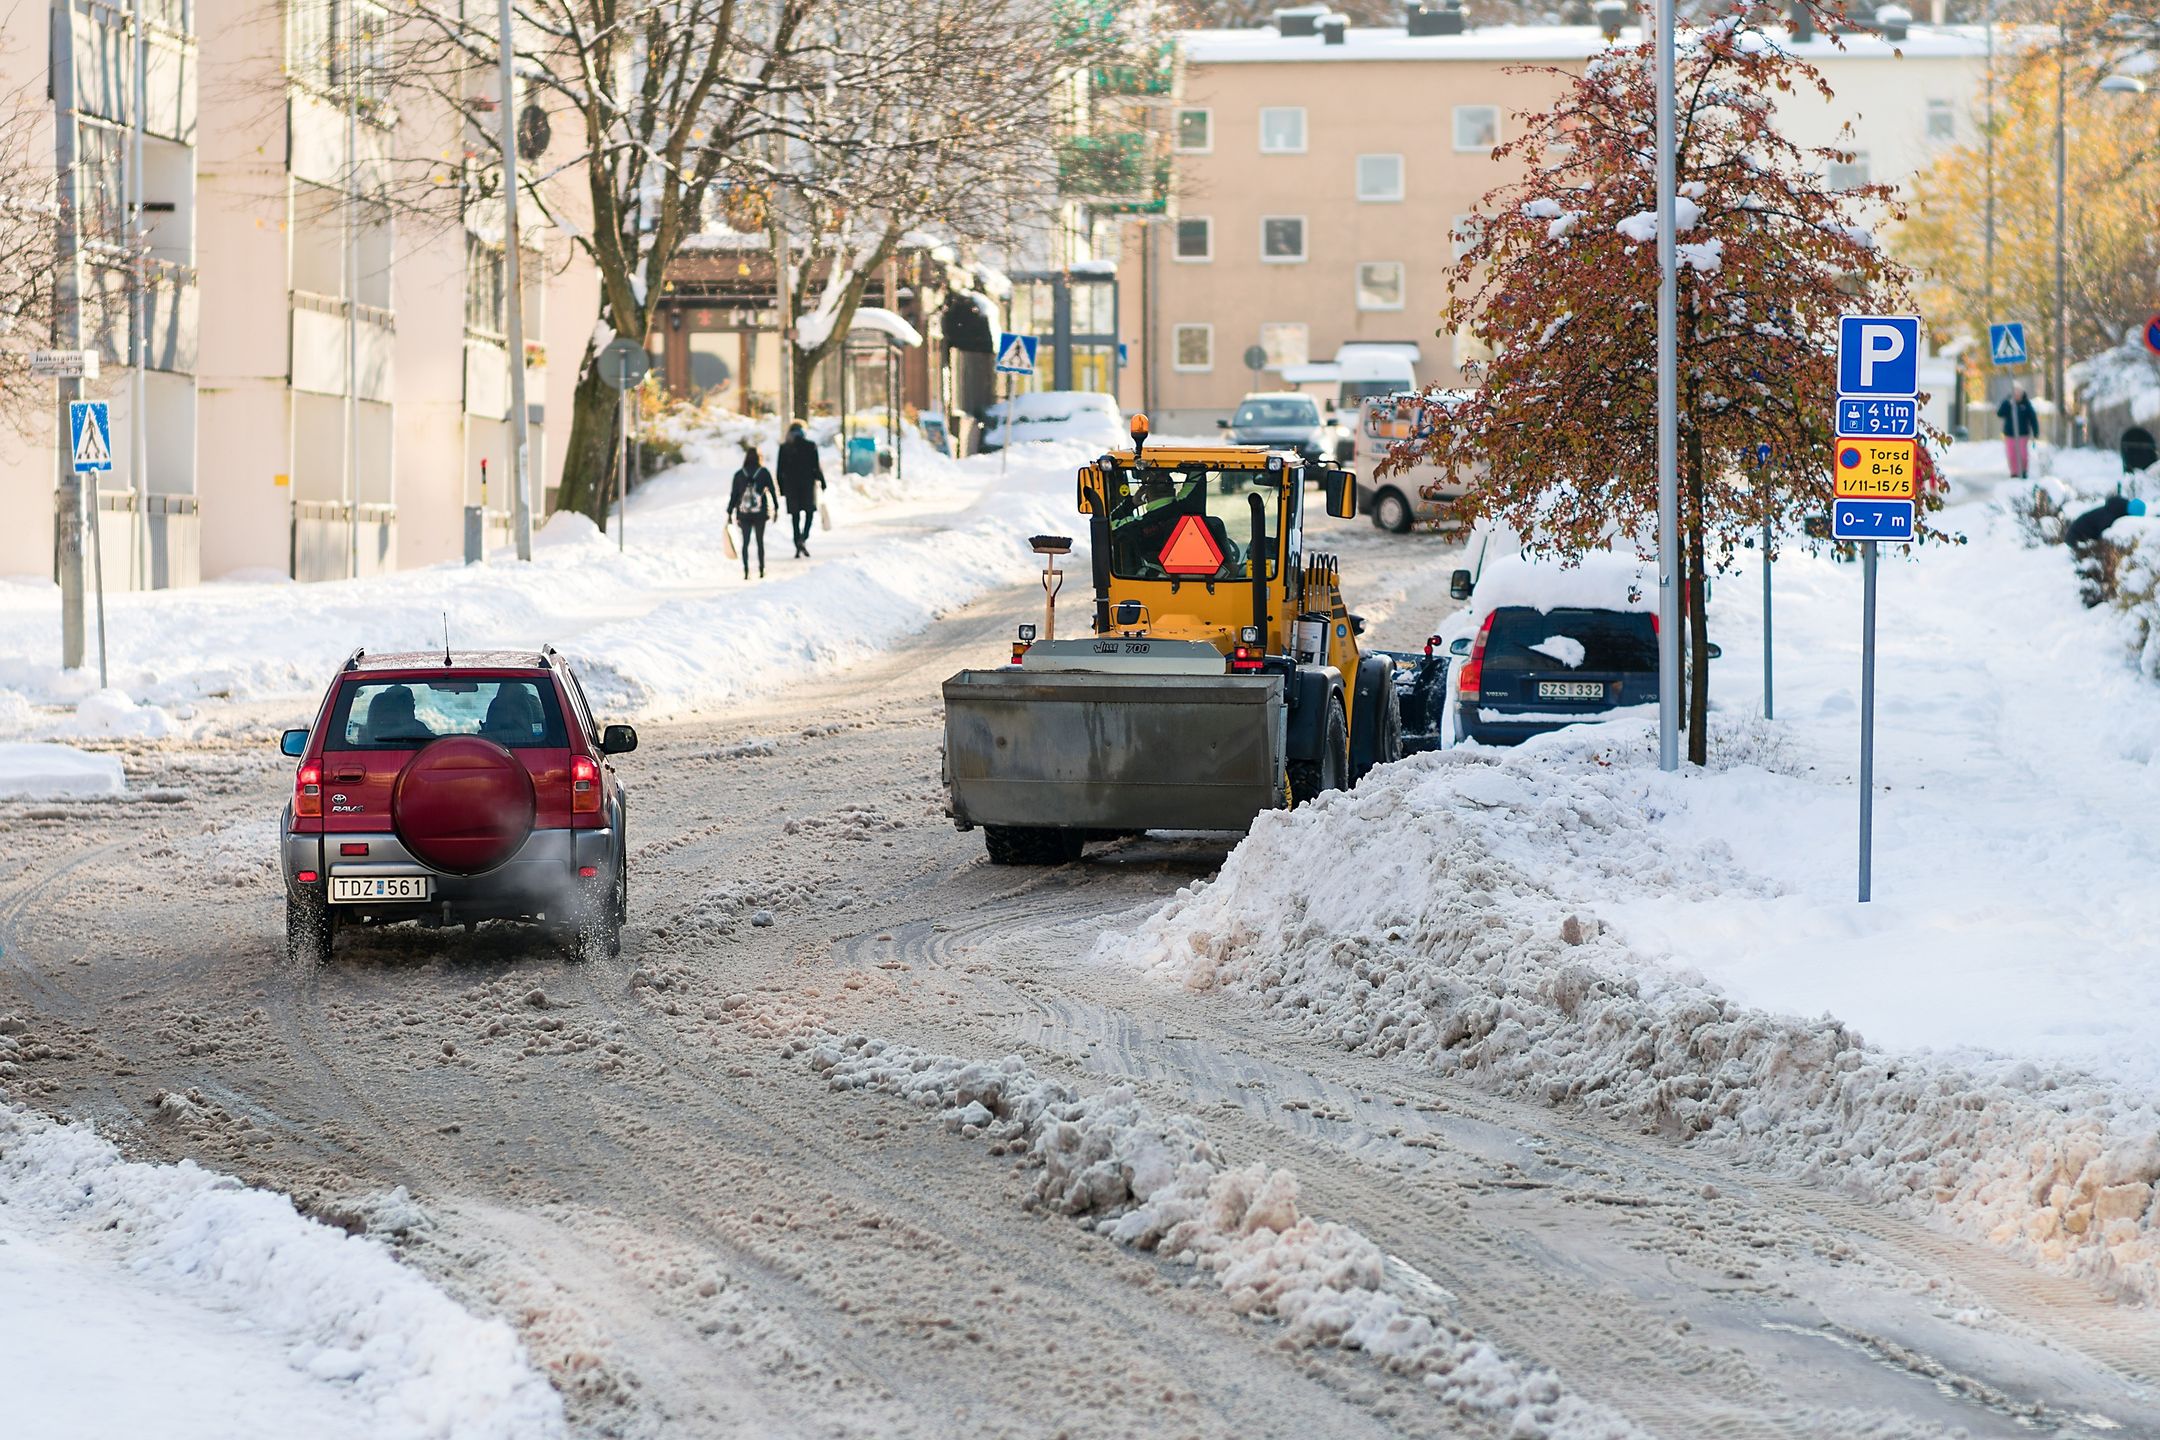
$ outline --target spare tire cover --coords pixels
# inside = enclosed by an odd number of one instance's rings
[[[412,757],[395,780],[391,796],[391,823],[409,853],[436,869],[455,874],[476,874],[496,867],[516,853],[530,835],[536,814],[532,777],[523,762],[505,747],[478,736],[452,736],[433,741]]]

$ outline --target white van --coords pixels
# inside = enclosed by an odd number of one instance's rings
[[[1450,533],[1463,526],[1454,510],[1468,484],[1451,481],[1443,469],[1423,463],[1381,478],[1376,470],[1397,443],[1430,434],[1436,407],[1442,410],[1468,396],[1468,391],[1436,391],[1423,394],[1404,392],[1366,398],[1361,404],[1353,441],[1352,460],[1360,508],[1381,529],[1404,534],[1417,525]]]

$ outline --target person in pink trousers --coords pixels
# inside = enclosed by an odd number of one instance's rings
[[[2038,435],[2038,424],[2036,411],[2024,387],[2020,385],[1998,407],[2010,476],[2017,479],[2029,478],[2032,446]]]

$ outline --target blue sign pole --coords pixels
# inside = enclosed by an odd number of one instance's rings
[[[1877,592],[1877,541],[1864,539],[1861,543],[1863,570],[1863,635],[1860,768],[1859,780],[1860,798],[1858,877],[1858,902],[1867,904],[1871,899],[1873,784],[1873,765]]]
[[[1770,444],[1762,443],[1757,446],[1756,457],[1765,499],[1765,518],[1762,531],[1763,642],[1764,719],[1774,719],[1774,702],[1772,644],[1772,526],[1768,516],[1770,478],[1768,471],[1771,449]]]
[[[69,403],[71,466],[87,493],[94,582],[100,681],[100,689],[109,688],[105,611],[102,574],[101,505],[97,476],[113,469],[110,439],[109,410],[107,402],[73,402]]]

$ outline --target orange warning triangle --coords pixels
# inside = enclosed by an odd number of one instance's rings
[[[1202,518],[1196,515],[1185,515],[1175,526],[1159,557],[1163,571],[1174,576],[1214,576],[1223,566],[1224,556]]]

